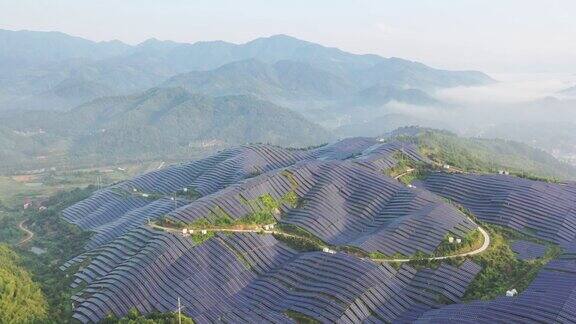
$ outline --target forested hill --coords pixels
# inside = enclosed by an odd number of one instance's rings
[[[177,75],[169,79],[160,86],[165,87],[180,86],[194,92],[216,95],[233,94],[252,94],[260,96],[292,98],[304,99],[308,97],[330,99],[339,98],[353,92],[356,88],[351,81],[305,63],[293,61],[280,61],[273,64],[267,64],[261,61],[253,59],[248,59],[227,64],[215,70],[203,71],[195,71]]]
[[[14,158],[23,158],[35,147],[37,155],[48,154],[58,149],[72,159],[76,158],[115,161],[138,158],[156,158],[167,154],[184,157],[189,153],[257,142],[296,147],[303,147],[325,143],[331,140],[330,134],[318,126],[306,120],[296,113],[250,96],[235,96],[211,97],[190,93],[180,88],[156,88],[137,95],[102,98],[83,105],[66,113],[37,113],[35,117],[23,122],[29,115],[25,113],[10,115],[3,120],[19,130],[1,130],[12,136],[0,140],[0,148],[11,153]],[[22,147],[16,144],[25,139],[31,146]]]
[[[32,281],[30,274],[20,264],[19,256],[6,245],[0,244],[0,323],[31,323],[40,322],[47,319],[46,302],[38,284]]]
[[[517,174],[518,176],[531,177],[535,176],[559,180],[576,180],[576,167],[560,161],[544,151],[522,143],[509,140],[459,137],[451,132],[419,127],[403,127],[385,135],[385,137],[405,140],[410,142],[417,143],[423,154],[435,160],[458,167],[466,171],[486,172],[493,173],[500,171],[506,171]]]

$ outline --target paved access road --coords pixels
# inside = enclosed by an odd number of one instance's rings
[[[25,222],[28,220],[26,219],[24,220],[22,220],[18,225],[19,229],[20,229],[26,233],[26,237],[24,237],[21,241],[16,244],[16,246],[20,246],[25,244],[25,243],[29,241],[34,237],[34,233],[27,228],[25,226]]]
[[[462,257],[474,255],[484,252],[488,248],[490,244],[490,237],[488,233],[482,227],[478,227],[478,229],[481,233],[483,235],[484,239],[483,245],[479,248],[475,250],[464,253],[457,254],[453,255],[436,257],[432,257],[420,259],[421,260],[425,260],[429,261],[440,260]],[[371,259],[372,261],[377,262],[410,262],[416,259]]]
[[[285,233],[280,231],[259,229],[242,229],[220,228],[208,228],[204,229],[193,229],[196,231],[200,231],[204,230],[214,232],[223,232],[246,233],[260,233],[281,235],[310,241],[308,238],[296,235]],[[484,241],[482,246],[475,250],[464,253],[446,256],[432,257],[417,260],[425,260],[431,261],[438,260],[443,260],[453,258],[469,256],[484,252],[490,246],[490,236],[483,228],[479,226],[478,229],[484,237]],[[402,263],[416,260],[416,258],[410,259],[411,258],[403,259],[387,259],[369,258],[375,262],[398,262]],[[173,233],[182,234],[182,229],[179,229],[164,227],[150,222],[151,227],[167,231]],[[328,247],[321,246],[321,248],[326,248]]]

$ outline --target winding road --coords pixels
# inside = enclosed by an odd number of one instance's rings
[[[28,220],[26,219],[24,220],[22,220],[18,225],[19,229],[25,232],[26,233],[26,237],[24,237],[21,241],[16,244],[16,246],[21,246],[28,242],[29,241],[34,237],[34,233],[27,228],[25,226],[25,222]]]
[[[483,236],[484,240],[483,245],[479,248],[475,250],[464,253],[457,254],[453,255],[434,257],[424,258],[418,260],[424,260],[428,261],[441,260],[462,257],[475,255],[483,252],[489,247],[490,243],[490,237],[488,233],[483,228],[479,226],[478,229]],[[372,261],[377,262],[409,262],[417,259],[371,259]]]
[[[484,252],[490,245],[490,237],[486,230],[479,226],[478,229],[481,233],[483,237],[483,243],[481,247],[472,251],[452,255],[423,258],[410,258],[392,259],[370,258],[370,260],[380,263],[388,263],[392,262],[401,263],[418,260],[433,261],[450,259],[475,255]],[[301,239],[312,242],[311,240],[305,237],[274,230],[265,230],[261,228],[253,229],[243,229],[221,228],[206,228],[204,229],[195,229],[195,231],[200,231],[204,230],[214,232],[252,233],[260,233],[282,235],[287,237],[291,237]],[[152,222],[147,225],[155,228],[174,233],[182,233],[182,229],[178,229],[160,226]],[[413,168],[409,168],[404,172],[394,177],[396,180],[416,170]],[[322,248],[331,251],[328,246],[319,246]],[[462,172],[461,170],[455,170],[453,171]]]
[[[482,246],[475,250],[463,253],[445,256],[432,257],[420,259],[413,258],[411,259],[386,259],[370,258],[370,260],[380,263],[388,263],[392,262],[401,263],[419,260],[424,260],[428,261],[441,260],[475,255],[483,252],[490,246],[490,237],[486,230],[479,226],[478,229],[481,233],[484,239]],[[214,232],[252,233],[260,233],[281,235],[310,241],[308,238],[302,236],[286,233],[281,231],[258,229],[242,229],[220,228],[207,228],[205,229],[193,229],[196,231],[200,231],[204,230]],[[149,223],[149,226],[169,232],[180,234],[182,233],[182,229],[178,229],[160,226],[154,223]],[[329,248],[326,246],[321,246],[321,248]]]
[[[412,168],[407,169],[405,172],[404,172],[394,177],[395,180],[397,180],[403,176],[408,174],[414,171],[416,169]]]

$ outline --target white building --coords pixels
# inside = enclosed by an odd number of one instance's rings
[[[325,247],[323,248],[323,252],[333,254],[337,253],[336,252],[336,251],[329,249],[331,248]]]
[[[515,289],[511,289],[513,290],[509,290],[506,292],[506,296],[509,297],[515,297],[513,296],[517,295],[517,290]]]

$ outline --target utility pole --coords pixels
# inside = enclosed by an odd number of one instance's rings
[[[178,302],[178,320],[179,324],[181,324],[181,308],[180,297],[177,298]]]

